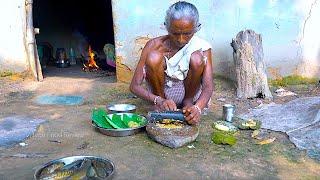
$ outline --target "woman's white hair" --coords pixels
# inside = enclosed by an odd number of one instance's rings
[[[191,19],[194,21],[194,25],[195,31],[198,31],[200,29],[199,18],[199,14],[197,8],[192,4],[185,1],[178,1],[169,7],[170,8],[166,11],[165,24],[167,30],[169,30],[170,29],[171,21],[174,20],[182,18]]]

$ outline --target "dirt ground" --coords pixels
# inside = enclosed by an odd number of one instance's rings
[[[13,147],[0,147],[0,179],[32,179],[35,171],[49,161],[59,158],[76,155],[91,155],[104,157],[112,161],[115,165],[115,173],[112,179],[320,179],[320,161],[308,157],[305,152],[297,149],[289,140],[286,134],[262,129],[261,135],[264,139],[277,137],[273,143],[265,145],[255,145],[256,139],[250,138],[251,131],[240,131],[237,135],[237,142],[234,146],[214,144],[211,140],[212,129],[211,124],[216,120],[220,120],[222,113],[222,104],[231,102],[237,106],[236,114],[245,113],[251,108],[256,107],[262,103],[270,103],[271,101],[259,99],[250,99],[242,100],[235,98],[235,89],[232,82],[219,78],[214,78],[215,88],[212,98],[212,106],[208,111],[208,115],[202,117],[202,121],[199,125],[200,134],[197,140],[189,145],[176,149],[172,149],[161,145],[153,141],[144,132],[132,136],[120,137],[107,136],[95,131],[91,124],[91,109],[118,103],[131,103],[137,105],[139,114],[146,115],[148,104],[132,95],[128,88],[128,84],[116,83],[116,77],[104,74],[83,72],[79,66],[65,68],[48,67],[44,72],[44,82],[38,82],[13,76],[0,78],[0,107],[1,111],[0,121],[10,117],[19,117],[23,118],[32,117],[50,121],[40,125],[36,134],[24,141],[26,146],[17,145]],[[45,94],[54,95],[76,95],[85,97],[79,105],[42,105],[35,103],[36,99]],[[314,96],[320,96],[320,89],[315,85],[300,85],[288,87],[288,90],[295,92],[298,96],[274,97],[273,103],[284,103],[299,97]],[[17,157],[17,153],[27,155],[28,157]],[[240,120],[236,118],[235,123]]]

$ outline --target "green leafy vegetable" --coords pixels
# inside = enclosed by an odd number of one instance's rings
[[[121,127],[120,127],[116,124],[106,115],[104,115],[104,116],[106,120],[113,128],[117,129],[121,129]]]
[[[142,126],[146,124],[147,122],[147,121],[140,117],[136,114],[134,112],[131,117],[126,114],[123,114],[123,121],[127,127],[131,128],[139,126]]]
[[[235,135],[234,137],[234,132],[226,131],[215,130],[212,134],[212,141],[217,144],[227,144],[232,145],[236,144],[237,141]]]
[[[107,114],[100,108],[97,111],[97,112],[94,110],[92,110],[92,119],[94,122],[95,123],[100,127],[105,128],[112,129],[113,127],[107,122],[103,116]]]
[[[115,113],[112,115],[112,122],[117,126],[120,128],[127,128],[127,127],[123,121],[122,120],[121,115],[119,115]]]
[[[92,119],[95,124],[100,127],[110,129],[121,129],[132,128],[145,125],[147,122],[148,121],[144,118],[142,118],[138,115],[134,113],[132,115],[130,114],[124,114],[120,115],[115,113],[111,116],[106,113],[103,109],[100,108],[96,110],[93,109],[92,112]]]
[[[124,124],[128,127],[130,126],[128,125],[131,120],[132,122],[131,118],[126,114],[123,114],[123,119],[122,120]]]
[[[142,126],[146,124],[147,122],[147,120],[138,116],[137,114],[133,114],[132,119],[134,121],[138,123],[139,123],[140,126]]]

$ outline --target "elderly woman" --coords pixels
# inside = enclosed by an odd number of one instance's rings
[[[169,7],[166,13],[165,24],[168,34],[164,36],[157,37],[148,41],[143,50],[130,85],[131,92],[141,98],[154,104],[154,109],[172,111],[182,108],[185,118],[189,124],[195,124],[199,122],[201,118],[201,113],[203,109],[209,105],[210,98],[213,92],[212,65],[211,47],[209,43],[194,35],[200,28],[198,9],[194,5],[184,1],[179,1]],[[146,83],[146,87],[141,86],[145,77]]]

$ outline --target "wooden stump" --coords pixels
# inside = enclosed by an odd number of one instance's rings
[[[272,99],[272,95],[269,89],[267,78],[265,65],[263,57],[264,56],[263,51],[262,43],[262,39],[261,35],[256,33],[252,30],[245,30],[238,33],[235,39],[232,39],[231,45],[233,48],[233,57],[235,65],[236,70],[237,88],[237,94],[238,98],[254,98],[256,97]]]

